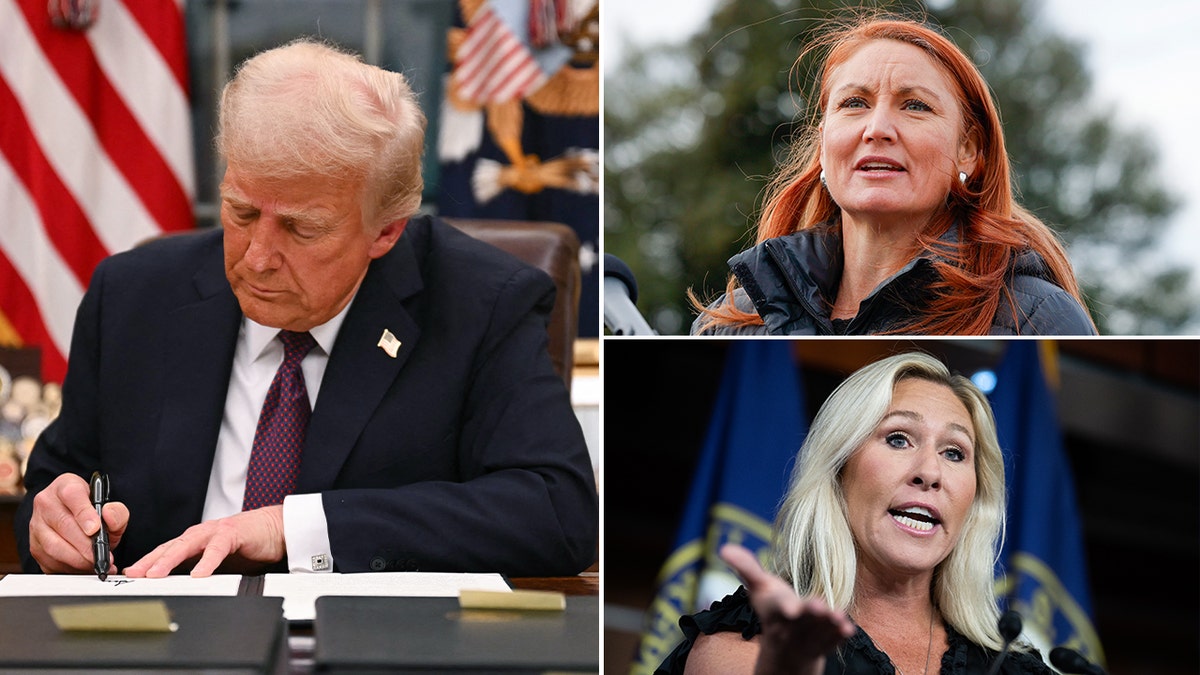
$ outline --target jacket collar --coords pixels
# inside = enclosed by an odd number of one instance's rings
[[[363,429],[415,348],[421,335],[420,328],[402,303],[422,289],[420,251],[423,247],[413,239],[426,240],[428,226],[427,219],[414,219],[388,254],[372,262],[339,332],[325,372],[306,438],[303,459],[297,483],[297,493],[316,492],[330,488]],[[399,343],[394,353],[382,347],[386,330]]]
[[[815,321],[826,334],[834,333],[829,311],[838,290],[843,268],[843,252],[840,224],[831,222],[765,241],[730,258],[731,269],[755,306],[771,334],[790,334],[798,321]],[[923,251],[872,291],[860,305],[860,311],[852,321],[849,333],[858,333],[858,327],[877,320],[878,299],[886,295],[890,303],[912,306],[919,302],[934,274],[934,262],[944,261],[961,239],[961,227],[956,223],[946,230],[930,250]]]
[[[297,492],[316,492],[331,486],[354,443],[419,340],[420,330],[402,303],[424,288],[420,272],[430,226],[428,218],[414,218],[391,252],[372,262],[340,329],[328,363],[310,424]],[[157,499],[171,522],[172,531],[181,531],[200,519],[208,480],[179,483],[168,478],[183,474],[208,476],[223,414],[238,329],[243,316],[225,275],[219,230],[199,237],[208,248],[201,266],[193,278],[194,299],[173,311],[164,333],[162,362],[165,372],[187,381],[187,386],[169,387],[165,393],[155,460],[164,476]],[[394,359],[378,345],[385,328],[401,342]]]
[[[220,227],[211,232],[195,235],[201,263],[192,278],[194,296],[171,312],[162,327],[160,364],[167,381],[175,384],[162,389],[162,408],[157,441],[152,460],[158,480],[154,482],[155,499],[169,532],[178,534],[201,518],[208,479],[181,481],[178,476],[209,476],[221,421],[236,341],[242,314],[225,275]]]

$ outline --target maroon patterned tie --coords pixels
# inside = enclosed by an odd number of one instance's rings
[[[253,442],[244,496],[243,511],[282,503],[285,496],[294,492],[299,471],[302,450],[310,416],[311,409],[300,362],[315,345],[315,340],[308,332],[298,333],[282,330],[277,336],[284,346],[285,356],[270,386],[260,414]]]

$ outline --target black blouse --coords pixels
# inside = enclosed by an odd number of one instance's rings
[[[748,640],[761,632],[761,625],[744,587],[739,587],[735,592],[716,602],[707,610],[681,617],[679,623],[685,638],[666,658],[656,671],[654,675],[682,675],[690,649],[699,633],[710,635],[717,632],[740,632],[743,638]],[[888,656],[877,647],[862,629],[858,628],[853,636],[826,659],[825,675],[895,675],[896,671]],[[940,675],[973,675],[987,673],[998,653],[973,643],[946,624],[949,647],[941,657]],[[1019,652],[1010,650],[998,672],[1002,675],[1052,675],[1053,671],[1045,665],[1037,651]]]

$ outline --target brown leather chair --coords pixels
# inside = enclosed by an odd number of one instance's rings
[[[579,257],[580,242],[574,230],[561,223],[543,221],[443,218],[449,223],[476,238],[491,244],[548,273],[555,282],[557,292],[549,323],[549,350],[554,366],[564,381],[569,393],[572,382],[575,343],[578,335],[578,320],[582,281]],[[585,572],[599,574],[599,558]]]
[[[556,301],[549,320],[549,351],[555,368],[570,391],[574,362],[574,351],[578,330],[579,307],[581,290],[581,270],[579,260],[580,241],[574,230],[563,224],[554,222],[487,219],[444,218],[447,222],[465,232],[547,272],[554,281],[557,288]]]

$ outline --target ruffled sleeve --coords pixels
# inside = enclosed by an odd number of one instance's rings
[[[943,675],[966,675],[990,671],[991,666],[999,652],[976,645],[947,624],[946,628],[949,647],[943,656],[940,672]],[[1025,651],[1010,650],[1006,655],[999,671],[1000,675],[1055,675],[1053,671],[1046,665],[1037,650]]]
[[[719,632],[739,632],[747,641],[762,632],[760,620],[750,604],[748,593],[744,587],[739,587],[735,592],[712,604],[708,610],[681,617],[678,623],[685,637],[666,658],[655,672],[655,675],[682,675],[692,646],[700,634],[710,635]],[[826,662],[826,675],[840,675],[844,673],[894,673],[887,655],[877,649],[869,637],[861,628],[856,626],[856,633],[837,650],[829,655]]]
[[[736,591],[713,603],[708,609],[694,614],[681,616],[679,625],[684,635],[683,639],[664,660],[655,672],[655,675],[682,675],[690,649],[700,634],[710,635],[717,632],[740,632],[743,638],[748,640],[761,632],[761,625],[749,602],[748,594],[744,587],[739,587]]]

